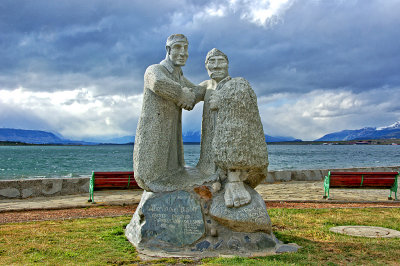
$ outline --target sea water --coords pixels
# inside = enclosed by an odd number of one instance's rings
[[[92,171],[133,171],[133,145],[110,145],[88,146],[39,146],[0,146],[0,180],[23,178],[50,178],[83,177],[90,176]],[[316,169],[386,166],[400,166],[400,145],[292,145],[268,145],[269,170]],[[185,159],[186,165],[195,166],[199,158],[200,145],[184,145]]]

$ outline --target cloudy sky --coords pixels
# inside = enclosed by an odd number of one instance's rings
[[[400,0],[223,0],[217,1],[173,0],[169,1],[103,0],[46,0],[1,0],[0,8],[0,127],[46,130],[59,133],[69,139],[84,139],[90,137],[111,137],[134,135],[142,103],[143,75],[147,66],[161,61],[165,56],[165,40],[172,33],[184,33],[189,39],[189,58],[183,72],[192,82],[199,83],[208,78],[204,65],[206,52],[215,47],[229,55],[231,76],[242,76],[248,80],[256,92],[265,133],[271,135],[291,136],[305,140],[312,140],[334,131],[372,126],[386,126],[400,120]],[[202,106],[200,103],[194,110],[183,114],[183,131],[200,130]]]

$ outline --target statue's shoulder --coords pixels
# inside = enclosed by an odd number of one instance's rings
[[[207,86],[210,82],[210,80],[205,80],[200,83],[199,82],[199,86]]]
[[[245,90],[249,89],[252,90],[250,83],[244,78],[242,77],[237,77],[233,78],[226,83],[225,86],[233,87],[241,90]]]
[[[203,87],[207,89],[211,89],[217,85],[215,84],[214,84],[212,79],[208,80],[206,80],[200,83],[199,86]]]
[[[150,65],[148,68],[147,66],[146,73],[155,72],[161,71],[165,71],[165,67],[163,65],[159,64],[152,64],[154,65]]]

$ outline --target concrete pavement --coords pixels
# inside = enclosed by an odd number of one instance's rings
[[[393,201],[388,201],[389,189],[332,189],[330,192],[331,200],[326,200],[322,199],[324,192],[322,181],[291,181],[271,184],[260,184],[256,189],[266,201],[278,201],[289,202],[293,201],[306,202],[373,202],[388,203]],[[88,193],[61,196],[28,198],[24,199],[12,199],[0,200],[0,212],[46,209],[55,209],[72,208],[87,207],[105,205],[130,205],[139,203],[142,194],[142,190],[108,190],[104,191],[95,191],[94,196],[95,204],[88,202],[89,197]]]

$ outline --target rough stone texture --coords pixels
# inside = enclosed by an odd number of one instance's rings
[[[271,180],[268,178],[267,181],[271,182],[271,183],[275,181],[281,181],[285,182],[293,180],[292,179],[292,171],[275,171],[273,172],[268,172],[268,177],[271,176],[271,175],[274,177],[270,178],[273,180]]]
[[[146,185],[150,190],[150,191],[159,192],[173,191],[179,189],[183,189],[190,188],[195,186],[199,186],[206,183],[212,182],[217,180],[218,176],[214,175],[204,175],[199,169],[191,167],[184,167],[179,171],[169,174],[165,174],[161,176],[157,180]],[[135,177],[136,180],[136,174]]]
[[[182,106],[186,107],[190,110],[193,106],[195,100],[196,94],[188,88],[194,89],[197,87],[184,77],[181,68],[185,63],[188,58],[186,37],[182,35],[175,35],[186,43],[186,49],[174,50],[173,41],[174,38],[172,34],[168,39],[167,44],[167,56],[161,63],[149,66],[146,71],[144,77],[144,90],[143,103],[135,137],[135,143],[133,159],[134,163],[135,178],[141,188],[151,191],[157,191],[157,188],[163,186],[165,182],[158,184],[159,180],[174,179],[184,166],[181,117],[182,110]],[[173,56],[181,53],[181,61]]]
[[[280,247],[276,249],[276,253],[282,253],[293,252],[297,252],[300,247],[301,249],[301,247],[294,243],[289,243],[291,244],[284,244],[280,246]]]
[[[30,189],[22,189],[22,198],[24,199],[30,197],[33,193],[34,192]]]
[[[216,119],[214,137],[212,143],[214,154],[214,160],[217,166],[225,170],[232,169],[243,169],[249,171],[249,175],[245,181],[252,187],[256,186],[267,176],[268,156],[264,133],[258,109],[256,96],[249,83],[244,78],[235,78],[231,79],[229,76],[218,84],[217,88],[212,96],[215,102],[216,108]]]
[[[216,116],[212,112],[210,108],[210,104],[211,96],[215,90],[217,86],[217,82],[211,79],[203,82],[198,85],[206,87],[205,88],[204,94],[200,100],[204,101],[203,108],[202,120],[201,133],[201,146],[200,155],[198,163],[196,167],[200,169],[204,173],[208,175],[214,174],[216,169],[214,161],[214,154],[212,146],[212,142],[214,135],[214,129],[216,121],[215,122]]]
[[[400,238],[400,231],[395,230],[387,228],[371,226],[336,226],[338,227],[334,227],[330,228],[330,231],[337,233],[345,234],[353,236],[367,237],[372,238]]]
[[[47,179],[35,179],[13,180],[4,180],[0,181],[0,199],[14,198],[18,198],[23,199],[30,197],[46,197],[75,194],[84,193],[89,191],[89,184],[90,178],[69,178],[65,179],[53,178]]]
[[[61,179],[57,180],[42,180],[42,185],[43,183],[44,187],[41,192],[46,195],[51,195],[56,193],[60,193],[63,185],[63,180]]]
[[[140,254],[156,257],[208,257],[225,255],[234,256],[258,256],[274,254],[283,245],[272,233],[256,232],[251,228],[241,228],[242,232],[235,231],[214,219],[210,214],[212,200],[221,201],[217,198],[209,199],[211,189],[201,186],[186,191],[180,190],[172,192],[144,192],[141,201],[128,226],[125,233],[130,242],[134,244]],[[263,218],[268,217],[264,203],[263,207],[264,213],[257,213]],[[258,215],[253,215],[252,219],[258,219]]]
[[[252,232],[261,232],[272,233],[270,217],[267,212],[267,209],[263,199],[255,190],[248,186],[246,186],[247,191],[250,193],[252,200],[249,204],[238,208],[229,208],[224,205],[224,190],[214,196],[209,212],[211,217],[213,218],[221,224],[235,231]]]
[[[140,205],[134,215],[131,222],[126,229],[126,234],[129,240],[138,247],[145,246],[151,249],[164,249],[173,250],[176,248],[192,244],[203,236],[205,232],[205,226],[199,201],[192,195],[185,191],[180,190],[175,192],[165,193],[160,193],[144,192]]]
[[[322,175],[320,170],[304,170],[300,171],[293,171],[292,174],[292,180],[297,181],[303,180],[306,181],[313,181],[320,180],[320,178]]]
[[[7,198],[16,198],[20,196],[20,193],[18,189],[14,188],[3,188],[5,189],[0,189],[0,196]]]

